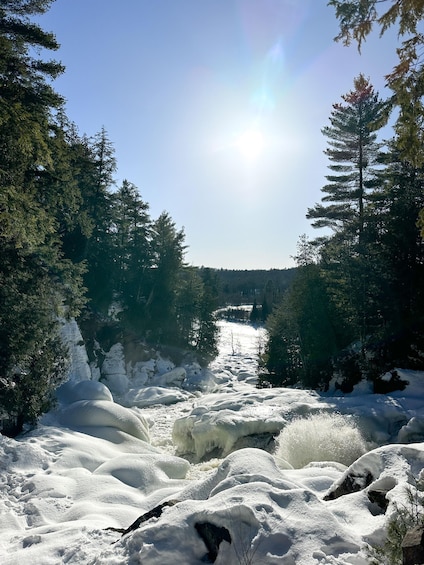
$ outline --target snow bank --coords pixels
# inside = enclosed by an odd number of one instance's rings
[[[228,331],[236,332],[236,325],[224,325],[226,350],[214,363],[213,372],[185,366],[186,377],[169,362],[157,359],[126,367],[128,380],[119,396],[97,381],[68,382],[61,390],[62,397],[57,411],[44,417],[35,430],[15,440],[0,437],[0,563],[7,565],[37,564],[120,565],[127,563],[154,565],[201,565],[211,550],[200,533],[208,529],[221,535],[216,549],[216,565],[264,564],[269,565],[368,565],[366,543],[379,543],[396,501],[404,501],[406,485],[413,487],[424,466],[424,443],[385,445],[364,454],[348,467],[333,461],[313,461],[299,469],[263,450],[237,448],[283,433],[300,421],[301,452],[313,452],[320,440],[319,430],[306,434],[310,422],[326,428],[326,438],[335,436],[331,453],[318,450],[310,459],[337,458],[340,435],[353,444],[358,438],[341,429],[339,420],[316,419],[313,415],[338,412],[345,415],[343,422],[358,421],[368,440],[386,442],[420,437],[423,432],[424,375],[405,371],[401,376],[410,383],[406,389],[389,395],[372,395],[366,386],[351,395],[317,393],[292,389],[257,390],[246,382],[254,382],[254,345],[244,350],[243,339],[252,330],[246,326],[230,343]],[[177,437],[179,451],[189,449],[193,458],[229,455],[193,465],[176,455],[171,433]],[[111,357],[106,365],[109,375],[122,375],[121,351],[115,347],[116,364]],[[372,497],[373,491],[384,494],[388,502],[386,515]],[[140,526],[124,536],[120,534],[137,520]],[[133,402],[132,408],[119,405],[115,400]],[[156,385],[170,381],[172,389]]]
[[[260,450],[244,449],[231,454],[221,464],[212,477],[202,482],[195,491],[191,486],[182,490],[176,504],[166,509],[157,520],[148,522],[122,539],[114,550],[106,549],[96,558],[99,564],[143,562],[152,565],[172,565],[179,562],[188,565],[198,565],[206,560],[208,549],[197,532],[198,524],[209,524],[225,533],[230,542],[224,540],[220,543],[216,563],[222,565],[245,563],[265,563],[269,565],[280,564],[345,563],[341,558],[346,553],[358,553],[360,546],[356,537],[337,518],[317,495],[297,481],[288,478],[278,468],[270,455]],[[178,544],[174,544],[176,539],[183,540]],[[191,496],[201,493],[201,498]]]

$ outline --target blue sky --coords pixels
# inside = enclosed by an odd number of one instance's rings
[[[54,57],[65,65],[66,73],[55,82],[56,89],[67,99],[67,114],[83,134],[93,135],[104,126],[115,148],[118,165],[116,180],[119,185],[124,178],[136,184],[154,219],[165,209],[186,235],[187,263],[199,266],[242,269],[291,268],[299,236],[304,233],[312,237],[319,235],[305,218],[306,210],[320,200],[328,164],[323,151],[327,145],[320,129],[327,124],[333,103],[353,87],[353,79],[361,73],[368,77],[382,97],[389,94],[384,87],[384,77],[396,61],[396,42],[393,33],[381,39],[372,35],[359,55],[356,46],[346,48],[332,40],[339,30],[333,11],[324,0],[119,0],[56,0],[40,21],[43,29],[54,32],[61,47]]]

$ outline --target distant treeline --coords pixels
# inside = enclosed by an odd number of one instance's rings
[[[272,302],[277,301],[289,287],[294,277],[296,271],[295,267],[290,269],[252,270],[226,270],[228,269],[215,270],[220,284],[218,300],[220,308],[229,305],[239,306],[245,304],[253,304],[256,299],[257,305],[261,305],[266,296],[273,298]]]

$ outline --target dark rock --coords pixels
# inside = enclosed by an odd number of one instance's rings
[[[109,527],[107,530],[116,531],[123,534],[121,535],[123,536],[138,528],[143,523],[153,518],[157,518],[161,516],[163,509],[167,507],[172,506],[179,502],[178,500],[168,500],[155,507],[151,510],[145,513],[138,518],[126,529]]]
[[[373,475],[369,471],[364,475],[354,474],[352,473],[348,474],[340,484],[333,488],[324,496],[324,500],[333,500],[345,495],[360,491],[364,489],[371,484],[374,479]]]
[[[403,565],[424,565],[424,525],[419,525],[408,531],[402,542],[402,560]]]
[[[378,489],[370,489],[367,494],[368,498],[372,504],[376,504],[380,508],[382,513],[386,512],[389,502],[386,496],[388,490]]]
[[[223,540],[231,543],[231,536],[228,530],[224,527],[220,527],[208,522],[198,522],[194,524],[196,530],[204,542],[208,550],[206,557],[207,562],[214,563],[217,557],[220,544]]]
[[[395,391],[401,391],[405,389],[409,382],[405,380],[402,380],[396,370],[391,371],[391,375],[390,379],[386,379],[378,378],[374,380],[373,386],[373,390],[375,394],[388,394]]]

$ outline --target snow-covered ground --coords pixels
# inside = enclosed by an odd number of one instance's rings
[[[424,389],[424,374],[398,370],[401,377],[410,382],[405,390],[384,396],[371,394],[366,385],[345,396],[331,392],[324,394],[292,389],[255,389],[256,357],[264,342],[264,330],[222,321],[220,356],[207,371],[195,365],[176,367],[162,358],[126,367],[119,344],[108,353],[103,369],[107,385],[88,378],[87,360],[80,345],[75,345],[71,379],[59,392],[59,409],[45,416],[36,429],[14,440],[0,436],[0,563],[8,565],[92,564],[195,565],[210,561],[222,565],[314,564],[365,565],[368,561],[365,544],[381,542],[385,524],[394,510],[394,502],[406,499],[405,485],[413,487],[424,466]],[[373,491],[387,492],[388,507],[385,513],[372,496]],[[66,329],[69,341],[78,344],[78,332],[74,325]],[[146,514],[137,528],[122,534],[137,519]]]

